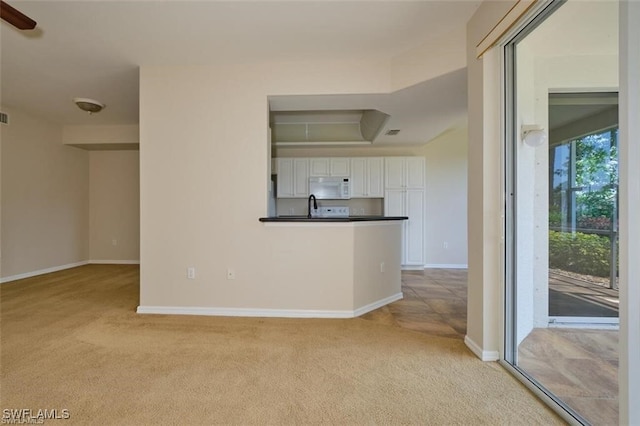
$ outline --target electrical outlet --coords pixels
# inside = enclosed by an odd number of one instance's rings
[[[118,242],[117,239],[113,238],[115,239],[112,239],[112,244],[113,246],[117,246]]]
[[[381,262],[380,265],[380,273],[384,273],[385,271],[385,262]]]
[[[227,272],[227,279],[230,280],[235,280],[236,276],[235,275],[235,271],[232,269],[228,269]]]
[[[444,241],[446,242],[443,242],[443,247],[444,249],[448,249],[448,242]]]
[[[187,278],[190,279],[195,279],[196,273],[196,271],[194,267],[188,267],[187,270]]]

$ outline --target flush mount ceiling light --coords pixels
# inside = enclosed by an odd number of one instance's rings
[[[522,125],[521,130],[521,137],[524,143],[529,146],[533,147],[537,147],[543,145],[547,139],[547,135],[545,131],[541,126],[537,125]]]
[[[73,100],[76,105],[82,110],[87,112],[91,114],[99,112],[106,107],[106,105],[98,101],[92,99],[86,98],[74,98]]]

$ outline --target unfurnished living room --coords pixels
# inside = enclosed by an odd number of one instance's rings
[[[640,398],[640,295],[638,255],[639,224],[629,218],[640,208],[639,150],[629,135],[638,133],[638,59],[640,3],[629,1],[486,0],[436,1],[14,1],[2,2],[0,96],[0,409],[3,424],[90,424],[640,424],[640,409],[629,402]],[[604,260],[594,269],[591,261],[561,263],[551,255],[556,243],[567,253],[586,241]],[[608,168],[592,173],[607,184],[582,184],[592,153]],[[611,195],[591,217],[588,203],[604,193]]]

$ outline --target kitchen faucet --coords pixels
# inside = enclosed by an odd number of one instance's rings
[[[309,196],[308,203],[308,218],[312,218],[311,200],[313,200],[313,209],[316,210],[317,210],[318,206],[317,207],[317,202],[316,198],[314,194],[312,194]]]

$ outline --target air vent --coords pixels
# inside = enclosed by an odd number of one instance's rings
[[[8,114],[0,112],[0,123],[9,125],[8,124],[9,120]]]
[[[397,135],[400,131],[400,129],[392,129],[394,130],[389,130],[384,134],[387,135],[392,136]]]

